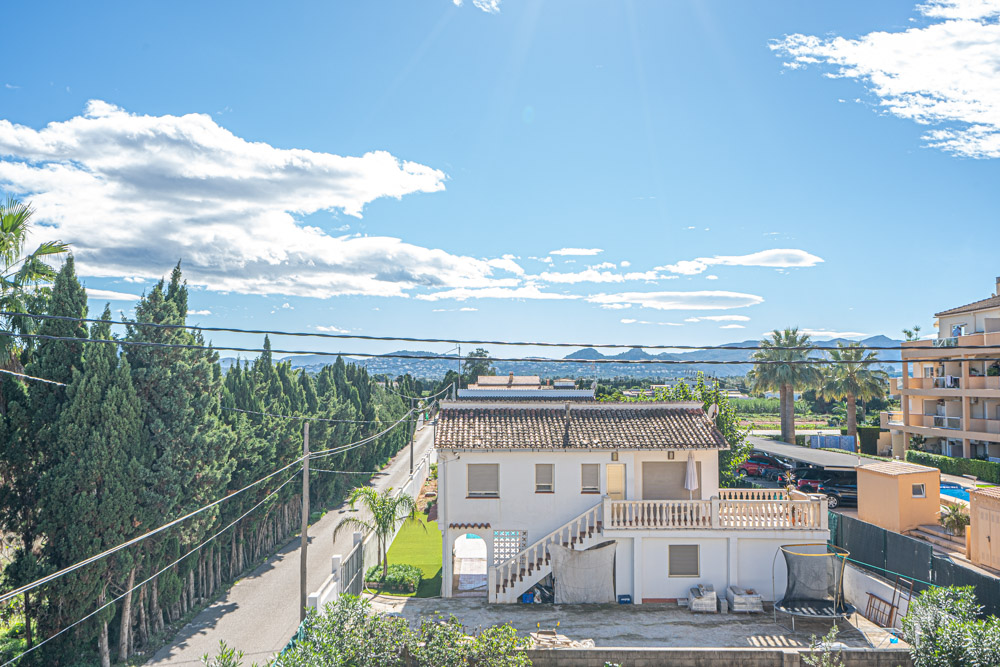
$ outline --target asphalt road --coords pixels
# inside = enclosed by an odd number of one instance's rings
[[[146,665],[202,666],[201,657],[207,653],[214,656],[221,640],[245,653],[245,664],[263,663],[284,647],[299,626],[299,553],[300,539],[297,537],[277,554],[238,581],[226,594],[201,612],[166,646],[156,652]],[[311,526],[308,551],[309,591],[317,590],[329,573],[331,557],[336,554],[346,555],[352,547],[352,534],[346,531],[334,542],[331,534],[346,511],[346,506],[341,506]],[[409,451],[405,447],[383,472],[375,476],[373,483],[376,488],[399,487],[409,476]],[[433,426],[426,426],[417,433],[414,455],[417,461],[433,444]]]

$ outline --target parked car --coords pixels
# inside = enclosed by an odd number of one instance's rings
[[[816,489],[817,493],[826,494],[829,509],[833,509],[843,504],[856,506],[858,501],[857,486],[857,475],[855,471],[838,471],[832,476],[822,481]]]
[[[828,469],[821,467],[817,467],[812,469],[802,471],[796,478],[796,486],[798,490],[808,493],[816,492],[817,488],[821,482],[831,477],[834,473],[840,471],[837,469]]]
[[[773,456],[754,453],[736,469],[738,474],[750,477],[767,477],[770,472],[782,472],[791,469],[792,465],[781,460]]]
[[[798,464],[793,467],[785,471],[774,471],[769,475],[768,479],[775,482],[785,483],[789,476],[797,486],[800,479],[817,470],[821,470],[819,466],[804,464]]]

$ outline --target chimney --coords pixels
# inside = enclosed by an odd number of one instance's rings
[[[999,275],[996,279],[996,290],[995,294],[996,296],[1000,296],[1000,277]]]
[[[564,448],[569,447],[570,443],[569,431],[570,429],[571,405],[568,401],[565,404],[565,416],[564,437],[563,444]]]
[[[508,387],[512,387],[514,379],[514,374],[512,370],[509,374],[508,379]]]

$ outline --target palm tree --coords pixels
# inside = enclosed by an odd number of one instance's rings
[[[796,387],[804,389],[818,385],[823,376],[814,364],[809,363],[808,348],[812,346],[809,334],[799,334],[798,327],[773,331],[770,338],[760,341],[760,349],[752,355],[751,360],[757,363],[747,376],[751,387],[754,391],[778,390],[780,399],[781,437],[783,441],[794,444],[795,440],[794,411],[794,396]]]
[[[826,400],[837,400],[846,399],[848,435],[857,438],[857,425],[856,404],[859,399],[864,403],[874,398],[884,396],[888,389],[888,373],[872,366],[878,362],[877,352],[866,352],[856,341],[846,345],[838,342],[838,349],[830,352],[831,361],[838,362],[831,366],[817,394]]]
[[[59,242],[43,242],[30,254],[24,255],[24,247],[31,228],[31,219],[34,212],[31,206],[9,197],[5,202],[0,202],[0,292],[0,311],[26,313],[41,309],[40,305],[48,296],[50,289],[49,285],[56,276],[56,270],[44,262],[43,258],[67,252],[69,245]],[[0,341],[0,368],[8,370],[20,370],[20,364],[17,353],[17,340],[10,336],[1,336]],[[22,316],[0,315],[0,325],[4,330],[19,334],[31,333],[35,328],[35,321]],[[5,412],[5,402],[0,395],[0,412]]]
[[[416,512],[416,503],[412,496],[405,494],[394,496],[390,495],[391,489],[387,489],[379,493],[372,487],[359,487],[352,490],[348,500],[352,509],[359,500],[370,515],[370,520],[357,517],[349,517],[342,520],[336,527],[333,534],[334,540],[342,530],[349,527],[364,532],[373,532],[377,539],[379,560],[382,564],[384,578],[388,567],[386,543],[401,521],[414,517]]]

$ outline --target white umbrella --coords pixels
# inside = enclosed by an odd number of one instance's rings
[[[689,453],[687,464],[684,488],[689,491],[689,498],[693,498],[693,491],[699,487],[695,460],[692,453]]]

